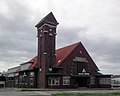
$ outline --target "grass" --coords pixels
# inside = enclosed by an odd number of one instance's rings
[[[16,90],[21,91],[68,91],[72,90],[76,91],[83,90],[120,90],[120,88],[83,88],[69,89],[48,89],[50,88],[46,89],[34,88],[16,88]]]
[[[64,93],[66,94],[54,94],[51,96],[120,96],[120,93],[85,93],[73,94],[68,94]]]

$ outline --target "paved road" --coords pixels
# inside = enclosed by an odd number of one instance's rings
[[[1,89],[0,90],[0,96],[48,96],[49,94],[44,93],[46,92],[42,92],[30,91],[18,91],[13,88],[3,88]]]
[[[81,90],[77,91],[36,91],[35,93],[41,94],[42,92],[46,95],[49,95],[59,93],[75,93],[73,94],[80,93],[113,93],[120,92],[120,90]]]
[[[87,90],[73,91],[17,91],[11,88],[5,88],[7,89],[2,88],[4,89],[0,89],[0,96],[50,96],[51,94],[62,93],[107,93],[120,92],[120,90]]]

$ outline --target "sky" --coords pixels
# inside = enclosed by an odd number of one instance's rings
[[[66,46],[74,43],[81,42],[85,47],[94,61],[101,71],[99,71],[105,74],[120,74],[120,0],[24,0],[24,2],[20,0],[0,0],[0,55],[0,71],[7,71],[8,68],[11,68],[19,65],[20,64],[30,60],[32,58],[37,55],[37,39],[36,35],[37,31],[35,27],[36,24],[45,16],[50,12],[52,11],[59,24],[57,27],[57,36],[56,47],[58,48]]]

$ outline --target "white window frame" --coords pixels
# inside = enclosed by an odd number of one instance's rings
[[[95,77],[91,77],[90,80],[90,84],[93,84],[94,86],[95,82]]]
[[[60,78],[58,77],[49,77],[48,80],[48,85],[60,85]]]
[[[70,85],[70,76],[64,76],[63,79],[63,85]]]
[[[35,73],[33,71],[29,73],[30,78],[31,77],[34,77]]]
[[[18,84],[18,79],[15,79],[15,84]]]
[[[109,78],[100,78],[99,80],[99,84],[106,85],[112,84],[111,83],[111,79]]]
[[[30,82],[29,80],[30,84],[30,85],[34,85],[34,78],[30,78]]]

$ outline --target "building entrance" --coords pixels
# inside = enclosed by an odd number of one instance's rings
[[[90,78],[88,77],[77,77],[76,79],[78,87],[88,87],[89,86]]]

